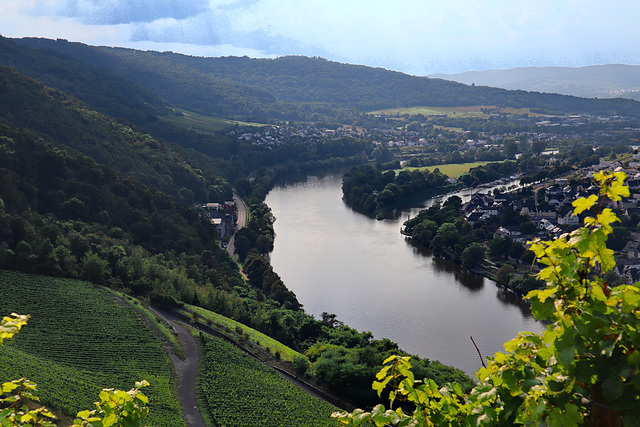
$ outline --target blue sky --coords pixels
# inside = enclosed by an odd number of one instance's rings
[[[321,56],[331,60],[386,68],[416,75],[534,66],[580,66],[613,63],[640,65],[640,3],[636,0],[392,0],[383,1],[373,0],[0,0],[0,34],[6,37],[36,37],[61,38],[95,45],[118,46],[149,50],[171,51],[200,56],[227,56],[274,57],[286,55]]]

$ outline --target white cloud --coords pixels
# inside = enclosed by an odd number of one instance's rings
[[[640,14],[640,3],[612,0],[605,3],[595,0],[540,0],[534,3],[524,0],[461,0],[445,2],[438,0],[304,0],[31,0],[0,5],[0,26],[4,35],[58,37],[98,44],[132,46],[149,45],[174,47],[182,52],[247,52],[251,56],[273,56],[291,54],[318,55],[339,61],[385,67],[420,74],[442,71],[462,71],[470,66],[476,69],[534,65],[586,65],[590,61],[638,62],[640,49],[635,42],[640,36],[635,20]]]
[[[39,37],[55,39],[59,38],[91,44],[113,46],[123,46],[129,41],[131,30],[128,25],[96,26],[85,25],[72,18],[63,18],[47,16],[32,16],[12,14],[4,14],[0,9],[0,27],[4,37]]]
[[[20,3],[20,12],[30,16],[53,16],[74,18],[82,23],[90,25],[113,25],[137,22],[150,22],[157,19],[168,18],[181,19],[198,14],[208,9],[210,0],[191,0],[187,1],[181,0],[28,0]]]

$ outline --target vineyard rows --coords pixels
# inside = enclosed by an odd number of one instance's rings
[[[4,381],[25,376],[38,383],[39,392],[42,402],[72,415],[82,409],[91,409],[101,388],[111,387],[129,390],[137,380],[146,379],[152,384],[145,392],[151,399],[150,424],[157,426],[183,426],[182,412],[179,404],[172,392],[172,366],[159,341],[129,306],[117,301],[112,294],[97,286],[81,281],[25,274],[0,270],[0,285],[2,292],[0,303],[0,316],[15,312],[32,316],[28,324],[13,342],[0,347],[0,380]]]
[[[288,426],[337,426],[336,421],[329,416],[337,408],[308,394],[233,345],[221,339],[206,335],[201,335],[205,341],[206,354],[205,359],[205,373],[200,380],[199,391],[206,399],[210,416],[218,425],[237,426],[263,426],[267,427]]]

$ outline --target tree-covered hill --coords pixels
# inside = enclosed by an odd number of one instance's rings
[[[89,63],[99,65],[119,75],[124,76],[153,91],[174,105],[227,117],[236,116],[291,118],[298,119],[320,118],[328,114],[338,114],[335,110],[356,109],[363,111],[397,107],[494,105],[500,107],[528,107],[539,111],[573,113],[580,112],[637,115],[640,111],[640,103],[629,100],[591,100],[569,96],[469,86],[444,80],[412,76],[379,68],[343,64],[322,59],[293,56],[270,59],[256,59],[231,57],[211,58],[194,57],[171,53],[147,52],[117,48],[94,47],[62,40],[20,39],[15,42],[23,45],[54,49],[72,55]]]
[[[187,202],[195,200],[202,202],[210,198],[227,199],[231,196],[230,187],[221,180],[213,170],[206,175],[201,171],[201,165],[193,166],[179,155],[167,144],[108,116],[95,112],[82,103],[60,91],[46,87],[40,82],[25,76],[14,69],[0,66],[0,115],[19,127],[33,130],[48,136],[53,141],[90,157],[97,162],[136,178],[141,182]]]
[[[104,69],[50,49],[39,49],[18,45],[12,40],[0,36],[0,65],[15,67],[22,73],[43,82],[48,86],[57,88],[89,105],[99,112],[130,122],[138,124],[146,123],[157,119],[156,115],[166,113],[164,102],[156,95],[150,91],[124,78],[111,73]]]
[[[21,46],[31,46],[42,51],[53,50],[76,58],[82,61],[128,79],[153,92],[175,106],[208,114],[233,118],[238,115],[245,116],[254,116],[263,120],[268,119],[263,111],[276,101],[273,95],[257,86],[251,87],[231,80],[223,79],[214,74],[200,72],[182,61],[183,57],[170,53],[149,52],[115,48],[95,47],[77,43],[70,43],[65,40],[31,39],[14,40]]]
[[[175,298],[190,301],[194,298],[196,283],[228,289],[241,282],[237,267],[220,247],[214,226],[200,218],[189,206],[173,201],[170,197],[83,155],[71,152],[32,131],[16,128],[0,118],[0,241],[0,267],[44,274],[87,279],[97,283],[127,288],[147,297]],[[185,271],[186,266],[192,266],[193,270]]]

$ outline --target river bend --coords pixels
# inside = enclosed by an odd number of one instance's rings
[[[542,331],[542,326],[535,322],[519,298],[498,288],[495,283],[448,261],[436,258],[414,246],[399,233],[403,221],[417,214],[418,209],[403,213],[396,219],[374,220],[351,210],[341,199],[341,173],[320,177],[310,177],[301,182],[275,187],[265,198],[277,220],[274,225],[276,234],[275,247],[270,258],[273,268],[282,278],[287,287],[294,292],[306,311],[319,319],[321,312],[335,313],[345,324],[362,331],[371,331],[375,338],[389,338],[407,352],[455,366],[472,375],[482,365],[469,336],[473,336],[484,357],[504,349],[502,344],[524,330]]]

